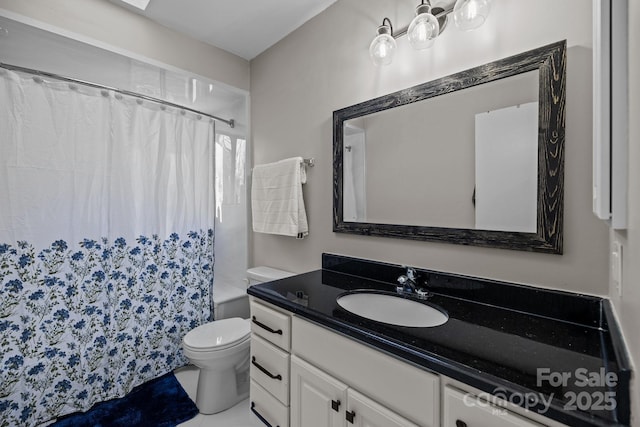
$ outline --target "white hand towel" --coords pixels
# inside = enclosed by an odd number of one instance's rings
[[[253,226],[253,231],[257,232],[291,236],[302,238],[308,234],[308,225],[302,192],[302,186],[306,181],[306,170],[304,166],[302,157],[294,157],[273,163],[258,165],[253,168],[251,197]]]

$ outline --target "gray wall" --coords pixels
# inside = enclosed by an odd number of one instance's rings
[[[414,13],[414,3],[385,0],[340,0],[251,62],[252,132],[254,165],[297,155],[316,158],[316,166],[308,171],[308,181],[304,189],[311,234],[303,240],[252,233],[253,265],[268,265],[298,272],[320,268],[322,252],[328,252],[586,293],[604,295],[608,294],[608,228],[591,213],[591,7],[585,7],[585,0],[541,1],[495,0],[490,18],[484,26],[472,33],[459,32],[453,25],[444,32],[430,51],[415,52],[410,48],[405,37],[399,38],[397,54],[391,66],[376,68],[368,58],[368,48],[377,27],[387,15],[397,29],[408,23]],[[383,238],[332,233],[332,111],[343,107],[563,39],[568,43],[568,76],[567,89],[564,256],[552,255]]]

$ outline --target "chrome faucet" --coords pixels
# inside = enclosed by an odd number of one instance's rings
[[[418,274],[414,268],[410,267],[405,267],[407,268],[406,273],[402,275],[397,278],[398,286],[396,287],[396,291],[401,294],[411,294],[416,296],[421,299],[426,299],[428,296],[428,292],[420,287],[418,287]]]
[[[398,277],[397,281],[400,286],[396,287],[399,292],[409,293],[413,293],[416,288],[416,270],[410,267],[407,267],[406,273]]]

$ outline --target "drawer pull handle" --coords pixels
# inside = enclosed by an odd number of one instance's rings
[[[456,427],[467,427],[467,424],[463,421],[458,419],[455,423]]]
[[[346,419],[349,423],[354,424],[355,415],[356,415],[354,411],[346,411]]]
[[[341,404],[340,400],[332,400],[331,403],[332,409],[337,412],[339,412],[339,408]]]
[[[257,364],[255,356],[252,356],[252,361],[251,363],[262,372],[266,375],[273,379],[279,380],[281,381],[282,380],[282,376],[280,374],[276,375],[274,375],[265,368],[258,363]]]
[[[270,423],[255,409],[255,402],[252,401],[251,404],[251,410],[259,419],[261,421],[267,426],[270,427],[272,427]],[[279,427],[279,424],[278,426],[275,427]]]
[[[280,329],[276,330],[272,329],[266,325],[258,321],[255,316],[252,316],[252,322],[256,324],[258,326],[266,330],[271,333],[282,335],[283,333],[284,332]]]

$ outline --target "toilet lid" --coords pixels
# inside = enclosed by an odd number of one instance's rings
[[[214,321],[199,326],[187,333],[183,340],[185,345],[197,351],[214,350],[227,348],[245,340],[250,336],[250,326],[249,321],[241,318],[229,318]]]

